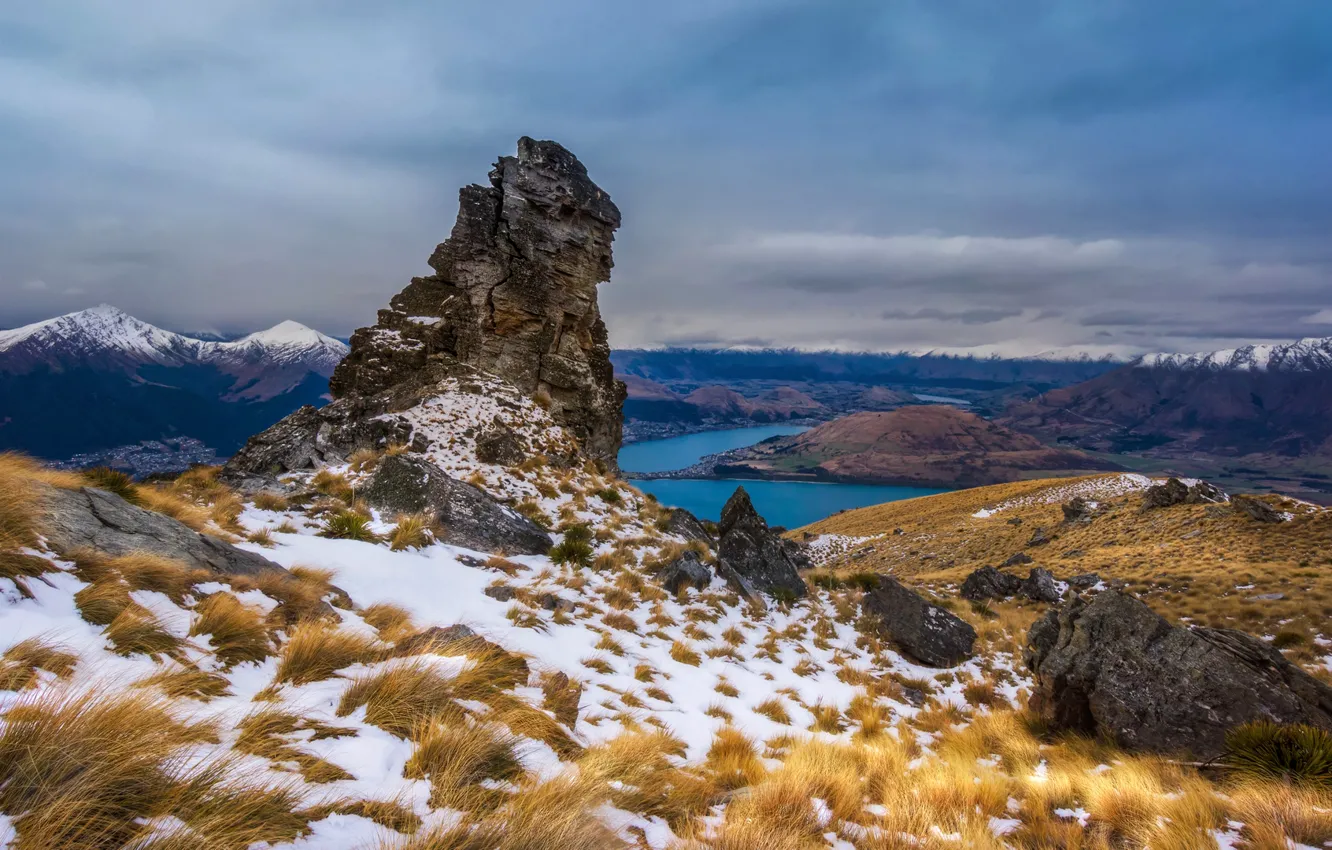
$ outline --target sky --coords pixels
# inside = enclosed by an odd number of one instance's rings
[[[1099,353],[1205,350],[1249,342],[1332,335],[1332,9],[1325,0],[876,0],[495,0],[485,3],[444,0],[48,0],[0,4],[0,328],[104,303],[177,331],[245,332],[291,318],[340,336],[372,321],[452,228],[459,186],[480,181],[521,135],[558,140],[575,153],[623,212],[612,279],[600,292],[613,346],[746,346],[1030,354],[1064,347]]]

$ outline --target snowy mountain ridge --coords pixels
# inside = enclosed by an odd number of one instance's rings
[[[0,331],[0,369],[6,359],[15,359],[20,366],[40,361],[99,360],[105,365],[139,362],[172,365],[195,363],[223,365],[267,361],[279,365],[304,363],[314,372],[329,372],[347,352],[347,345],[292,320],[229,342],[202,340],[159,328],[109,305],[104,304],[13,329]]]
[[[1288,344],[1255,344],[1237,348],[1195,353],[1157,353],[1145,355],[1132,362],[1134,367],[1247,371],[1316,371],[1332,369],[1332,337],[1326,338],[1304,338]]]

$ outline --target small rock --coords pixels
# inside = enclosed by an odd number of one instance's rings
[[[1065,581],[1069,586],[1077,590],[1085,590],[1095,586],[1099,583],[1101,579],[1097,573],[1087,573],[1070,577]]]
[[[1083,496],[1078,496],[1061,505],[1065,523],[1083,522],[1091,520],[1093,512],[1091,504]]]
[[[1022,580],[1016,576],[1002,572],[991,566],[985,566],[969,574],[961,585],[960,595],[966,599],[976,601],[991,599],[1005,599],[1017,593],[1022,585]]]
[[[1019,517],[1011,517],[1006,522],[1007,524],[1013,526],[1019,526],[1023,524],[1023,519]]]
[[[1028,578],[1022,582],[1021,593],[1031,600],[1050,603],[1057,602],[1062,598],[1062,593],[1054,577],[1048,570],[1041,568],[1035,568],[1030,571]]]
[[[712,570],[702,561],[697,552],[689,549],[679,557],[664,567],[659,574],[659,578],[664,588],[671,594],[677,594],[685,587],[693,587],[699,590],[707,589],[713,578]]]
[[[1203,481],[1198,481],[1189,488],[1189,495],[1186,501],[1191,504],[1204,503],[1216,503],[1225,502],[1228,498],[1226,493],[1211,483]]]
[[[1033,547],[1048,544],[1052,539],[1043,527],[1037,527],[1030,538],[1027,543],[1027,547]]]
[[[582,684],[569,678],[567,674],[558,671],[545,677],[541,683],[546,706],[551,709],[557,721],[571,728],[576,726],[583,688]]]
[[[893,535],[898,536],[902,535],[905,533],[903,529],[899,527],[893,529]]]
[[[515,598],[515,592],[513,588],[507,585],[496,585],[488,587],[483,590],[483,594],[500,602],[509,602]]]
[[[496,424],[479,434],[476,439],[476,455],[478,460],[484,463],[499,464],[507,467],[517,465],[525,459],[525,453],[519,436],[510,428],[502,424]]]
[[[556,594],[549,592],[544,592],[537,597],[538,604],[545,610],[555,612],[572,613],[575,608],[574,602]]]
[[[422,654],[438,650],[451,648],[461,641],[476,637],[476,633],[466,625],[457,624],[447,627],[431,627],[399,641],[394,648],[394,655],[403,656]]]
[[[1270,593],[1256,594],[1250,597],[1250,599],[1268,601],[1277,601],[1285,599],[1285,594],[1280,592],[1268,592]]]
[[[1281,522],[1284,516],[1268,504],[1254,497],[1242,495],[1237,495],[1231,498],[1230,503],[1233,510],[1256,521],[1270,523]]]
[[[1017,566],[1029,564],[1033,562],[1031,556],[1023,552],[1018,552],[1007,559],[1001,566]]]
[[[1064,552],[1061,557],[1067,559],[1071,559],[1081,557],[1086,553],[1080,549],[1072,549]]]
[[[970,625],[942,607],[933,604],[891,577],[878,575],[875,586],[867,590],[863,602],[865,611],[877,616],[880,631],[894,642],[907,654],[921,663],[937,667],[953,666],[970,657],[973,651],[976,633]]]

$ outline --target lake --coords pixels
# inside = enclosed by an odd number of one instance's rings
[[[665,505],[684,508],[704,519],[718,519],[723,505],[738,486],[744,485],[756,508],[769,524],[793,528],[808,524],[843,510],[945,492],[937,489],[857,484],[746,480],[676,479],[630,480],[638,488],[655,496]],[[629,472],[657,472],[683,468],[696,462],[706,455],[753,444],[772,436],[798,433],[807,429],[799,426],[774,425],[701,433],[666,439],[640,442],[623,447],[618,456],[621,468]]]

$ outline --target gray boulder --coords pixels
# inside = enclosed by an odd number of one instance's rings
[[[510,428],[501,424],[496,424],[477,435],[475,443],[477,459],[482,462],[509,466],[513,466],[522,462],[526,456],[520,437]]]
[[[1143,510],[1168,507],[1186,502],[1188,495],[1188,487],[1177,478],[1171,477],[1165,483],[1150,486],[1144,491],[1142,506]]]
[[[712,570],[701,560],[697,552],[688,550],[661,569],[658,576],[664,588],[673,595],[686,587],[692,587],[702,590],[707,588],[711,583],[713,576]]]
[[[1086,522],[1091,520],[1094,510],[1088,500],[1080,495],[1061,505],[1065,523]]]
[[[533,522],[500,503],[476,487],[453,478],[426,460],[407,454],[385,456],[380,463],[364,496],[372,507],[391,513],[426,512],[432,514],[443,529],[439,539],[447,543],[486,552],[502,552],[510,554],[545,554],[553,544],[551,537]]]
[[[668,533],[680,536],[690,541],[699,541],[710,544],[713,542],[712,537],[697,517],[689,511],[682,508],[671,508],[669,512],[667,523],[664,530]]]
[[[771,532],[763,518],[757,513],[744,487],[738,487],[723,508],[719,525],[718,559],[727,569],[745,580],[754,590],[772,595],[804,596],[809,590],[798,572],[801,560],[782,538]],[[744,592],[739,586],[736,591]]]
[[[1051,603],[1060,601],[1062,597],[1062,590],[1052,574],[1048,570],[1038,567],[1031,570],[1027,579],[1021,582],[1020,592],[1031,600]]]
[[[1268,504],[1254,497],[1242,495],[1236,495],[1230,500],[1233,511],[1259,522],[1275,523],[1283,521],[1283,515]]]
[[[963,582],[960,593],[963,598],[975,601],[994,599],[1004,599],[1015,595],[1021,588],[1023,584],[1021,579],[1011,574],[1002,572],[991,566],[985,566],[971,573]]]
[[[1070,577],[1065,581],[1068,585],[1076,590],[1086,590],[1096,586],[1101,580],[1099,574],[1095,573],[1086,573]]]
[[[876,585],[867,590],[862,604],[866,612],[876,616],[881,632],[911,657],[923,664],[936,667],[954,666],[972,655],[976,633],[970,625],[942,607],[932,604],[919,594],[907,588],[889,576],[878,576]]]
[[[1039,620],[1030,629],[1023,658],[1037,680],[1030,706],[1056,730],[1108,737],[1126,749],[1186,754],[1198,760],[1211,759],[1223,753],[1226,730],[1251,721],[1266,720],[1282,724],[1302,723],[1332,730],[1332,689],[1286,660],[1278,651],[1252,636],[1234,630],[1174,627],[1139,600],[1113,589],[1085,601],[1076,597]]]
[[[144,552],[174,559],[193,567],[221,574],[251,575],[266,572],[285,572],[280,566],[254,553],[242,550],[214,536],[199,533],[171,517],[130,504],[117,495],[95,488],[76,489],[44,488],[43,499],[46,509],[44,529],[49,545],[57,552],[66,553],[81,547],[88,547],[113,556]]]

